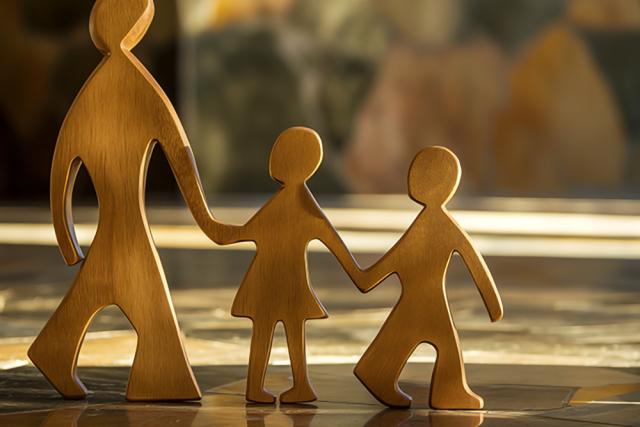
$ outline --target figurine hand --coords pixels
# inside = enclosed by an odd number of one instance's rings
[[[212,221],[211,226],[204,230],[208,237],[218,245],[226,245],[238,242],[237,227],[228,225],[222,224],[216,221]]]
[[[499,294],[495,293],[486,301],[486,307],[490,318],[492,322],[496,322],[502,319],[504,313],[503,310],[503,306]]]
[[[497,306],[490,309],[489,314],[490,318],[492,322],[496,322],[502,319],[504,314],[502,305],[501,304],[497,304]]]
[[[227,233],[225,231],[224,226],[216,222],[212,222],[209,227],[204,230],[208,237],[214,242],[219,245],[227,244],[227,239],[225,239]]]
[[[354,276],[353,279],[356,286],[362,293],[367,293],[371,288],[370,284],[366,281],[367,278],[365,273],[361,270],[359,269],[354,272]]]
[[[61,247],[61,252],[65,261],[67,265],[72,266],[84,260],[84,256],[83,256],[82,252],[73,247],[66,249]]]
[[[358,283],[356,283],[356,286],[361,293],[367,293],[368,291],[369,290],[365,287],[364,287]]]

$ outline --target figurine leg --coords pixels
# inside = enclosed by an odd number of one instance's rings
[[[130,284],[131,293],[121,297],[117,303],[130,321],[138,335],[138,342],[127,389],[127,400],[134,401],[198,400],[202,397],[188,361],[183,345],[179,328],[164,281],[158,272],[153,273],[148,268],[144,277],[137,277],[139,281]]]
[[[253,320],[253,332],[251,344],[248,371],[246,394],[246,400],[259,403],[275,403],[275,396],[264,389],[264,381],[270,354],[275,324],[270,321],[264,322]]]
[[[483,399],[471,391],[467,384],[457,333],[452,324],[448,321],[451,326],[449,331],[438,338],[429,340],[437,348],[437,356],[433,371],[430,394],[430,406],[435,409],[483,409]],[[442,320],[442,325],[446,324],[447,320]]]
[[[76,372],[78,354],[87,329],[92,319],[99,310],[106,305],[106,301],[101,301],[100,292],[96,284],[88,280],[91,274],[83,265],[73,285],[41,332],[28,350],[28,355],[33,363],[65,399],[83,399],[86,395],[87,390],[78,377]]]
[[[317,400],[317,396],[309,382],[305,346],[305,320],[284,323],[293,377],[293,387],[280,396],[281,403],[311,402]]]
[[[405,328],[401,319],[393,312],[354,369],[354,374],[372,394],[377,399],[385,405],[393,407],[408,407],[411,403],[411,397],[404,393],[398,386],[398,378],[407,360],[419,342],[412,336],[402,333]]]

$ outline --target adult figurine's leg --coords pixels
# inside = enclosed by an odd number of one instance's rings
[[[61,395],[68,399],[83,399],[86,395],[86,388],[77,376],[77,360],[81,345],[88,327],[95,314],[108,303],[104,297],[98,284],[92,280],[92,272],[87,268],[88,258],[81,268],[73,285],[43,329],[28,350],[28,355],[32,362],[58,391]]]
[[[175,400],[193,400],[201,398],[201,394],[190,366],[184,349],[181,335],[166,283],[159,266],[153,257],[144,264],[139,256],[129,262],[141,264],[132,266],[130,281],[125,287],[120,286],[116,304],[120,307],[132,324],[137,333],[138,341],[134,361],[131,369],[127,391],[127,399],[134,401]]]
[[[436,347],[437,355],[432,377],[430,393],[430,407],[437,409],[481,409],[483,405],[483,399],[471,391],[467,385],[463,362],[457,334],[450,317],[449,319],[440,319],[437,323],[441,329],[438,337],[427,340]]]
[[[254,319],[247,379],[246,400],[259,403],[275,403],[275,396],[264,389],[264,381],[269,358],[272,344],[275,323],[271,321],[263,321]]]
[[[398,313],[394,309],[376,337],[364,354],[354,369],[354,374],[363,384],[381,403],[393,407],[408,407],[411,403],[411,397],[404,393],[398,386],[398,379],[407,360],[420,341],[411,334],[406,334],[407,326]]]
[[[298,320],[284,323],[293,377],[293,387],[280,396],[281,403],[309,402],[314,401],[318,398],[309,382],[305,346],[305,320]]]

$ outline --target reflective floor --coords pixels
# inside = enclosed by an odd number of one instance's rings
[[[0,425],[86,426],[105,425],[246,425],[250,426],[455,425],[509,425],[526,421],[530,425],[640,425],[640,260],[633,256],[584,257],[580,244],[597,246],[603,240],[621,241],[633,248],[638,246],[637,237],[622,239],[617,229],[638,219],[628,211],[608,213],[600,206],[590,220],[604,226],[589,233],[584,208],[564,214],[582,215],[573,236],[549,226],[544,234],[515,235],[503,226],[490,226],[501,206],[492,205],[486,210],[459,209],[463,218],[486,218],[475,225],[473,237],[495,246],[507,238],[525,239],[542,236],[560,246],[577,237],[579,246],[545,258],[529,253],[525,243],[514,255],[488,251],[487,262],[493,272],[505,305],[505,319],[492,325],[461,260],[454,258],[447,280],[448,296],[461,339],[470,386],[485,398],[485,412],[445,412],[429,410],[427,403],[429,377],[435,354],[431,348],[420,347],[403,373],[402,387],[415,398],[412,411],[385,411],[351,375],[352,367],[376,333],[401,291],[394,277],[369,294],[360,294],[328,253],[312,249],[310,255],[311,280],[318,295],[329,312],[331,318],[307,323],[308,358],[313,382],[321,399],[313,405],[275,406],[247,405],[243,398],[244,377],[250,337],[250,321],[230,317],[229,306],[252,255],[248,248],[221,250],[188,243],[160,245],[160,251],[190,360],[206,397],[199,403],[159,405],[128,404],[124,400],[124,390],[137,339],[123,315],[114,308],[105,309],[94,321],[80,355],[80,376],[93,392],[86,402],[64,402],[26,360],[26,349],[67,290],[78,268],[66,267],[54,246],[29,234],[16,238],[0,237]],[[383,231],[373,221],[359,229],[349,222],[349,211],[338,206],[329,215],[343,233],[359,231],[375,242],[384,233],[392,240],[398,237],[410,211],[403,206],[385,213],[393,226]],[[283,392],[290,384],[285,338],[280,327],[275,338],[268,378],[273,392]],[[49,221],[46,209],[0,209],[0,225],[38,226]],[[179,233],[194,233],[186,213],[178,209],[151,209],[150,214],[154,232],[161,226],[177,226]],[[356,245],[356,256],[362,265],[369,265],[379,257],[384,248]],[[244,207],[229,209],[228,218],[241,222],[247,215]],[[82,210],[77,214],[78,222],[90,224],[95,212]],[[529,218],[543,218],[527,207]]]
[[[0,408],[0,426],[151,426],[168,425],[191,426],[395,426],[434,425],[438,426],[521,425],[637,425],[640,395],[640,374],[639,370],[584,367],[571,367],[500,365],[468,365],[467,370],[471,386],[485,398],[486,408],[482,411],[432,411],[427,407],[428,383],[431,364],[410,364],[406,369],[401,387],[415,398],[412,410],[388,410],[374,401],[351,375],[351,365],[313,365],[310,370],[320,400],[313,404],[276,406],[249,404],[244,401],[244,366],[218,366],[196,367],[195,373],[205,394],[201,402],[177,404],[151,404],[125,403],[123,394],[127,378],[127,368],[85,368],[80,370],[80,375],[94,392],[87,401],[67,402],[61,401],[33,368],[19,368],[2,373],[2,388],[8,391]],[[267,386],[275,393],[289,388],[290,378],[286,367],[275,367],[270,370]]]

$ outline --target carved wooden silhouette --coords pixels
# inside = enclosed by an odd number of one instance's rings
[[[92,40],[105,57],[80,91],[63,124],[55,150],[51,178],[51,204],[53,223],[62,254],[69,266],[82,261],[83,255],[74,233],[71,206],[74,180],[81,164],[87,168],[98,197],[100,213],[96,235],[72,287],[29,350],[29,357],[59,392],[66,398],[75,399],[84,398],[86,390],[76,373],[77,358],[83,338],[92,319],[105,306],[115,304],[124,312],[138,334],[138,343],[127,390],[128,400],[170,400],[199,399],[201,395],[187,359],[159,257],[152,240],[144,209],[144,192],[148,163],[155,142],[160,144],[173,170],[185,198],[199,224],[211,219],[204,198],[190,147],[177,115],[165,94],[149,73],[130,51],[141,39],[152,21],[154,5],[152,0],[97,0],[92,11],[90,29]]]
[[[408,358],[420,343],[429,343],[437,349],[437,356],[431,382],[430,404],[435,409],[478,409],[483,407],[483,400],[471,391],[467,385],[459,342],[446,298],[444,278],[453,252],[458,252],[466,264],[487,308],[492,322],[501,319],[503,314],[502,304],[492,277],[480,254],[473,246],[468,235],[458,226],[445,207],[457,188],[460,178],[460,166],[457,158],[448,148],[433,147],[422,150],[411,163],[408,182],[410,198],[425,207],[400,240],[375,264],[356,277],[356,283],[363,292],[368,292],[391,274],[397,274],[402,284],[402,295],[380,331],[355,368],[354,373],[371,393],[382,403],[395,407],[408,407],[412,399],[398,387],[398,378]]]
[[[306,186],[306,182],[317,170],[322,160],[322,145],[319,137],[314,131],[304,128],[291,128],[280,135],[273,147],[270,158],[270,176],[282,185],[276,193],[244,226],[219,226],[216,222],[208,233],[213,240],[221,244],[228,244],[243,241],[254,241],[257,247],[256,254],[237,293],[232,309],[232,316],[250,318],[253,322],[253,332],[250,355],[246,394],[247,400],[263,403],[274,403],[275,397],[263,388],[275,325],[282,320],[285,329],[293,375],[293,387],[279,397],[282,403],[307,402],[315,400],[316,396],[308,378],[305,350],[305,323],[307,319],[321,319],[327,317],[327,313],[310,287],[307,268],[307,246],[310,241],[317,239],[329,248],[352,278],[357,268],[354,259]]]

